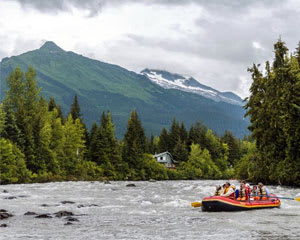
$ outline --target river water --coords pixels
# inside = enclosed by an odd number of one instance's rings
[[[178,181],[134,182],[137,187],[126,187],[130,182],[112,182],[108,185],[101,182],[69,182],[34,184],[21,184],[0,186],[0,209],[5,209],[15,216],[5,220],[0,220],[0,224],[6,223],[8,227],[0,227],[0,239],[83,239],[87,240],[94,239],[215,239],[223,238],[231,239],[300,239],[300,202],[293,200],[282,200],[280,209],[255,210],[244,212],[222,212],[216,213],[202,212],[200,208],[191,208],[190,203],[212,194],[216,184],[223,184],[225,181],[208,181]],[[268,186],[269,190],[279,196],[292,197],[300,197],[300,189],[275,186]],[[65,217],[57,218],[52,214],[62,210],[72,211],[79,221],[69,225],[64,225],[67,221]],[[48,219],[36,218],[32,216],[23,216],[26,211],[32,211],[39,214],[48,213],[54,217]],[[73,204],[62,204],[61,201],[73,201]],[[17,197],[14,199],[5,199],[11,196]],[[5,189],[9,193],[2,193]]]

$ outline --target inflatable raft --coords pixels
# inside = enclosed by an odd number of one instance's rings
[[[267,200],[255,200],[239,201],[225,197],[219,196],[205,197],[202,201],[202,210],[205,211],[238,211],[247,210],[260,209],[280,207],[280,200],[274,194],[270,194],[270,198]]]

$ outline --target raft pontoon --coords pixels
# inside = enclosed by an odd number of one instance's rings
[[[226,197],[218,196],[205,197],[202,201],[202,210],[205,211],[238,211],[247,210],[260,209],[280,207],[280,200],[274,194],[270,194],[270,196],[268,200],[257,200],[237,201],[237,200]]]

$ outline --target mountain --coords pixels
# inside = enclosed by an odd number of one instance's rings
[[[212,88],[202,84],[192,77],[176,74],[161,70],[149,69],[144,69],[141,74],[146,76],[153,82],[157,84],[166,89],[176,89],[181,90],[187,92],[195,93],[218,102],[220,101],[238,105],[243,106],[243,101],[240,97],[235,94],[231,92],[220,92]]]
[[[233,132],[235,136],[240,137],[247,133],[248,119],[243,119],[244,111],[240,105],[221,101],[216,101],[192,92],[188,92],[175,89],[166,89],[155,83],[144,74],[138,74],[116,65],[106,63],[88,58],[70,51],[65,51],[52,42],[46,42],[41,48],[8,58],[3,58],[0,65],[1,91],[1,99],[5,94],[5,80],[9,74],[17,66],[26,71],[28,66],[32,66],[37,74],[38,85],[42,88],[42,94],[48,98],[51,96],[55,98],[56,102],[61,105],[64,113],[68,114],[75,92],[77,94],[84,120],[89,127],[94,121],[99,122],[102,111],[110,110],[116,127],[117,136],[121,137],[125,132],[129,116],[132,109],[136,109],[140,116],[147,133],[159,134],[163,127],[169,127],[174,116],[180,121],[184,121],[187,126],[199,120],[219,134],[223,134],[226,129]],[[230,92],[227,97],[230,98]]]

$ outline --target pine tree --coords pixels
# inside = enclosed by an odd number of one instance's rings
[[[192,143],[199,144],[201,148],[206,148],[207,141],[206,140],[206,134],[207,130],[206,126],[202,124],[198,121],[197,121],[195,125],[192,125],[189,131],[188,138],[188,145],[190,146]]]
[[[87,145],[88,152],[87,154],[87,158],[91,161],[96,162],[96,158],[98,158],[93,154],[95,153],[97,149],[97,145],[96,136],[98,128],[97,124],[94,122],[92,125],[89,135]]]
[[[97,141],[97,145],[99,150],[98,162],[102,163],[102,167],[106,176],[113,177],[114,179],[117,177],[117,173],[115,172],[115,168],[119,170],[120,171],[122,166],[121,157],[119,146],[117,139],[115,137],[115,132],[114,125],[112,122],[111,115],[108,111],[107,115],[103,112],[101,119],[101,125],[99,129],[99,133],[100,137],[98,143]]]
[[[6,121],[6,113],[4,109],[4,107],[2,103],[0,103],[0,137],[2,137],[4,129],[5,129]]]
[[[273,68],[270,68],[270,64],[266,61],[266,75],[258,70],[258,66],[255,65],[249,70],[252,74],[253,83],[250,89],[251,95],[248,102],[245,107],[250,118],[251,124],[249,128],[252,132],[252,138],[256,140],[256,145],[259,152],[259,156],[255,158],[255,164],[264,169],[264,174],[258,171],[251,174],[257,178],[254,180],[266,179],[273,182],[279,182],[285,184],[300,184],[299,177],[300,177],[299,150],[299,120],[300,114],[298,106],[300,106],[299,87],[299,64],[297,50],[295,56],[288,54],[288,50],[284,43],[280,40],[274,44],[275,56],[273,63]]]
[[[56,109],[57,107],[57,106],[54,98],[52,97],[51,96],[48,104],[48,111],[53,111],[55,107]]]
[[[180,127],[180,137],[181,141],[186,143],[188,139],[188,133],[186,129],[183,121],[182,120]]]
[[[158,146],[158,150],[160,153],[168,151],[170,151],[170,147],[169,136],[168,131],[164,128],[163,128],[160,134],[159,139]]]
[[[8,139],[13,143],[17,145],[20,150],[23,150],[24,146],[24,137],[16,122],[16,118],[14,113],[10,107],[3,105],[3,109],[5,112],[5,125],[2,127],[4,127],[1,133],[1,137]]]
[[[186,144],[179,139],[173,151],[173,154],[172,154],[175,161],[182,162],[184,162],[188,160],[188,150]]]
[[[37,85],[36,80],[36,75],[34,70],[30,67],[25,74],[19,69],[21,68],[17,68],[10,75],[7,79],[7,85],[8,89],[6,94],[6,98],[4,101],[5,105],[9,108],[14,112],[16,118],[16,122],[18,127],[21,131],[22,136],[24,136],[24,152],[25,154],[27,167],[34,172],[38,172],[40,168],[35,162],[35,145],[34,132],[35,116],[36,116],[40,90]]]
[[[70,113],[74,121],[77,119],[81,119],[82,115],[80,111],[80,108],[78,100],[77,94],[75,94],[72,105],[71,106],[69,115]]]
[[[240,152],[240,148],[238,140],[234,138],[233,134],[229,131],[226,130],[222,138],[223,143],[225,143],[227,144],[229,149],[229,153],[228,160],[230,165],[232,166],[239,160],[241,156]]]
[[[142,168],[141,164],[141,160],[142,156],[145,152],[146,148],[146,138],[144,130],[139,119],[138,115],[136,111],[132,111],[129,119],[128,122],[127,130],[124,137],[123,142],[123,148],[122,157],[124,162],[128,163],[129,167],[132,168],[140,169]]]
[[[174,150],[174,149],[177,143],[180,139],[180,132],[181,134],[180,127],[178,122],[175,117],[173,120],[169,134],[169,148],[170,148],[169,150],[172,155]]]

